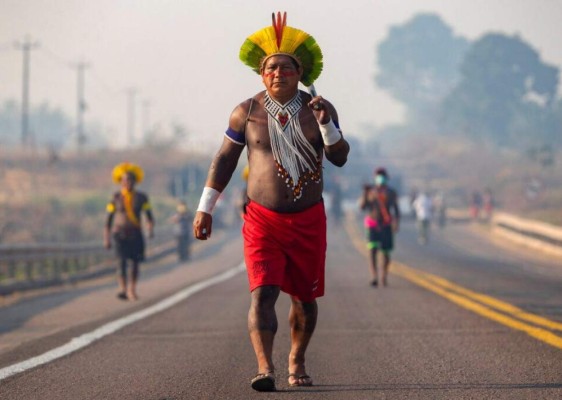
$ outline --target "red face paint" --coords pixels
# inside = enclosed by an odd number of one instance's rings
[[[296,76],[297,74],[297,72],[293,70],[291,71],[280,71],[280,74],[278,74],[282,77],[289,77]]]

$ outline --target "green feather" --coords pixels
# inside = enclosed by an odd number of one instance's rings
[[[305,86],[309,86],[318,78],[321,73],[323,68],[322,53],[320,48],[314,38],[310,36],[300,45],[295,50],[295,56],[298,57],[302,64],[304,69],[301,81]]]
[[[260,63],[262,59],[266,54],[262,49],[250,40],[246,39],[242,46],[240,50],[239,57],[242,62],[250,67],[257,73],[259,73]]]

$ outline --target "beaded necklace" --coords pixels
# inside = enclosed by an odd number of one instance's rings
[[[315,149],[305,137],[300,124],[298,116],[303,104],[299,91],[290,101],[283,105],[271,98],[266,91],[265,93],[264,106],[268,114],[268,128],[273,155],[278,171],[278,176],[285,180],[286,185],[292,189],[294,196],[294,201],[298,200],[302,195],[304,185],[310,181],[320,183],[321,160]]]

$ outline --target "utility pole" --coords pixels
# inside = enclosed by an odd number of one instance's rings
[[[77,99],[76,142],[77,147],[78,151],[82,151],[82,147],[86,142],[86,136],[84,132],[84,112],[86,111],[87,105],[84,98],[84,74],[85,70],[90,65],[82,61],[75,65],[77,72]]]
[[[127,130],[127,139],[128,141],[127,146],[133,146],[135,141],[135,98],[137,93],[137,89],[133,87],[127,89],[128,101],[128,107]]]
[[[21,129],[21,133],[22,147],[29,145],[31,141],[29,129],[29,88],[30,66],[30,51],[38,47],[40,43],[36,42],[32,42],[28,35],[24,39],[23,43],[17,42],[15,44],[16,48],[22,50],[23,54],[23,68],[22,91]]]
[[[145,99],[142,103],[143,109],[143,126],[142,130],[143,136],[143,144],[147,144],[149,139],[150,131],[150,111],[151,103],[149,100]]]

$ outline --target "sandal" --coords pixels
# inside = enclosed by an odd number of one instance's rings
[[[305,374],[302,374],[292,373],[288,375],[288,382],[290,387],[312,386],[313,386],[313,382],[311,377]],[[291,378],[295,378],[293,382],[291,382]]]
[[[261,392],[271,392],[276,391],[275,382],[275,377],[273,372],[266,372],[264,373],[258,373],[251,381],[251,387],[255,390]]]

